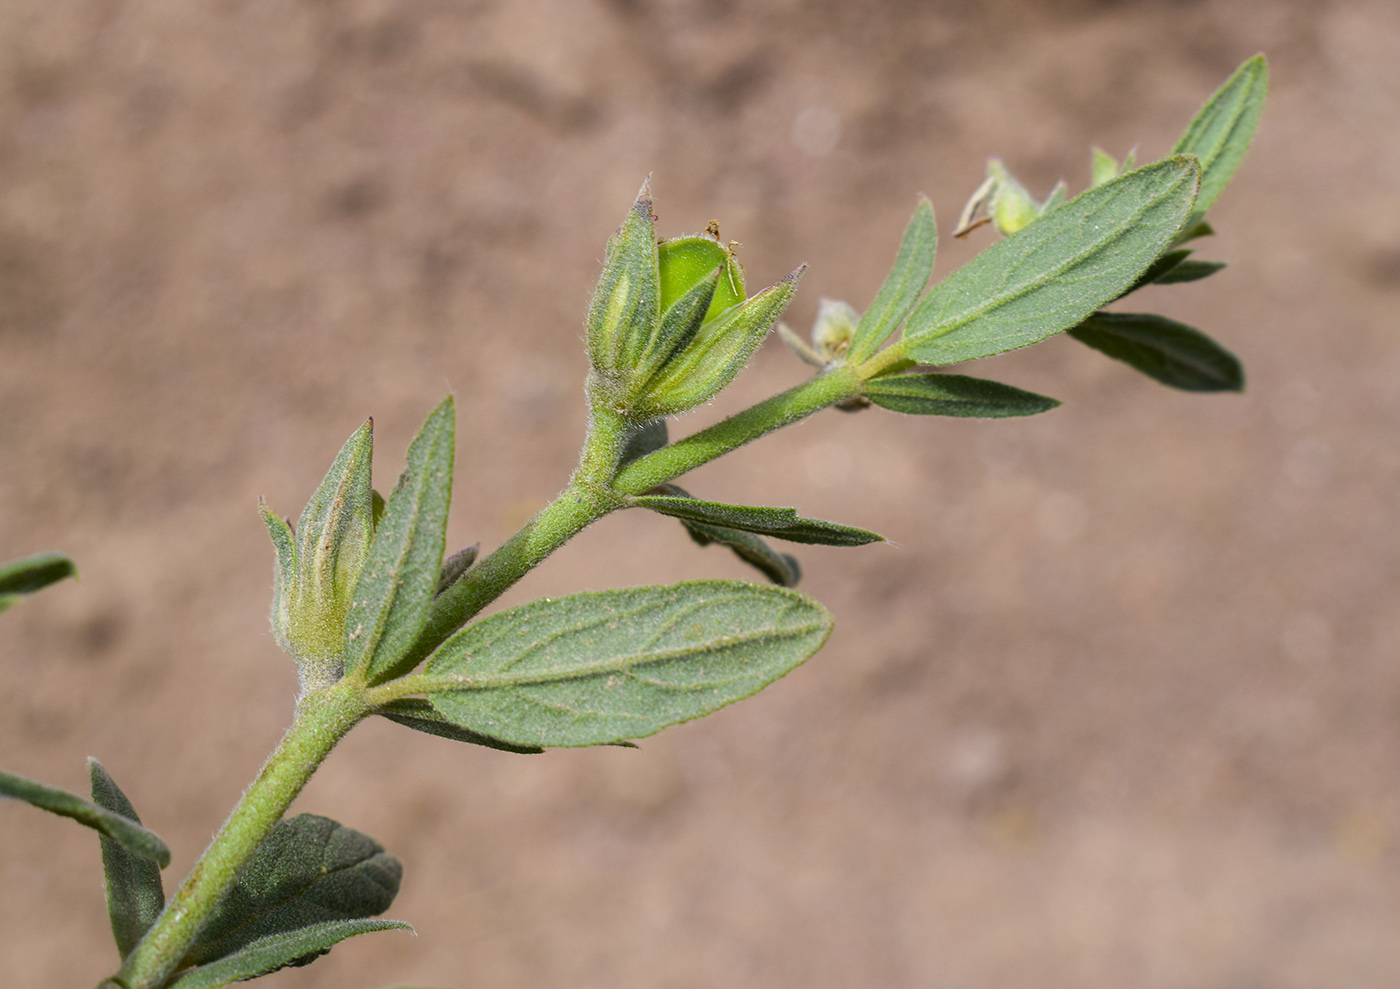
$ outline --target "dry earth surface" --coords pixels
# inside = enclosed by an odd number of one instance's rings
[[[1400,526],[1400,350],[1394,313],[1400,301],[1400,8],[1388,2],[887,2],[684,0],[307,2],[6,0],[0,24],[0,558],[60,547],[79,560],[83,577],[11,610],[0,622],[0,765],[80,789],[85,754],[98,755],[176,852],[170,883],[185,871],[287,723],[296,678],[266,629],[272,557],[255,498],[295,514],[345,436],[373,413],[381,483],[399,470],[408,438],[445,391],[459,398],[456,544],[495,545],[563,484],[583,429],[581,321],[603,246],[644,174],[653,173],[662,233],[695,231],[717,216],[757,286],[811,263],[789,321],[805,327],[820,296],[870,300],[920,190],[941,216],[943,274],[991,240],[946,236],[987,155],[1002,154],[1035,191],[1086,180],[1090,145],[1162,155],[1206,95],[1255,50],[1270,54],[1274,89],[1254,151],[1213,213],[1225,275],[1146,300],[1215,334],[1247,362],[1244,397],[1175,394],[1066,339],[974,368],[1067,402],[1036,420],[980,422],[829,413],[697,473],[687,485],[709,496],[784,505],[884,532],[891,543],[857,550],[802,549],[805,586],[839,622],[827,650],[759,698],[625,749],[513,757],[371,723],[351,736],[297,804],[373,834],[406,863],[395,915],[420,931],[355,940],[269,987],[911,987],[989,989],[1392,987],[1400,967]],[[114,965],[91,834],[13,803],[0,807],[0,982],[19,987],[91,986]],[[693,547],[673,522],[634,514],[606,518],[508,597],[748,573],[721,552]],[[770,344],[725,400],[680,423],[681,432],[803,378],[792,355]]]

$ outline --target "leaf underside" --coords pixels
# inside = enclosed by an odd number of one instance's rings
[[[433,678],[460,678],[460,686],[431,691],[428,698],[443,716],[458,725],[521,745],[576,746],[610,743],[650,735],[669,725],[697,718],[759,691],[816,652],[830,633],[831,618],[819,604],[793,591],[735,581],[698,581],[666,587],[648,587],[580,594],[523,605],[466,627],[429,658],[426,673]]]
[[[279,822],[251,859],[183,959],[181,967],[204,965],[247,949],[256,941],[324,923],[362,920],[387,910],[397,893],[402,873],[402,865],[371,838],[322,816],[303,814]]]
[[[109,918],[120,958],[126,957],[158,917],[165,903],[159,867],[155,862],[132,853],[120,844],[105,836],[100,836]],[[98,762],[89,758],[92,798],[97,805],[140,824],[140,820],[130,801]]]
[[[1204,333],[1185,324],[1154,314],[1097,313],[1069,333],[1075,339],[1129,365],[1161,383],[1180,390],[1196,392],[1242,391],[1244,386],[1243,368],[1239,360]]]
[[[545,750],[539,746],[517,745],[457,726],[442,716],[427,700],[420,698],[408,698],[393,702],[377,709],[376,713],[394,722],[424,733],[452,740],[520,754],[538,754]]]
[[[922,373],[876,378],[866,382],[863,394],[878,406],[900,413],[962,417],[996,418],[1034,415],[1054,408],[1061,404],[1056,400],[997,382],[967,376],[939,373]]]

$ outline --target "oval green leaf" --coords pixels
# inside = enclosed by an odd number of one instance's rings
[[[426,674],[440,685],[427,696],[443,717],[465,728],[520,745],[580,746],[610,743],[649,735],[673,724],[695,719],[751,695],[793,669],[820,648],[831,630],[831,617],[820,604],[790,590],[732,581],[706,581],[574,595],[532,602],[470,625],[445,643],[429,660]]]
[[[1176,156],[1120,176],[1057,207],[1016,233],[990,247],[935,287],[907,319],[903,344],[909,357],[926,364],[947,365],[1027,346],[1075,325],[1130,286],[1176,236],[1194,201],[1200,171],[1194,158]]]
[[[1154,314],[1097,313],[1069,333],[1075,339],[1129,365],[1161,383],[1180,390],[1196,392],[1243,391],[1245,373],[1239,360],[1204,333],[1188,325]]]
[[[400,863],[371,838],[326,817],[304,814],[279,822],[254,855],[181,962],[181,966],[202,965],[243,952],[261,939],[297,932],[312,925],[365,918],[386,911],[398,892],[402,871]],[[304,949],[279,965],[308,953]]]

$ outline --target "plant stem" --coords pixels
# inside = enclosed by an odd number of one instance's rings
[[[629,464],[613,480],[613,489],[624,495],[642,494],[772,431],[795,422],[833,404],[859,395],[861,379],[854,368],[838,366],[827,373],[763,401],[716,424]]]
[[[434,600],[424,628],[410,652],[394,666],[402,672],[411,669],[451,635],[577,533],[610,512],[626,506],[611,489],[611,481],[628,431],[625,420],[594,398],[590,426],[578,465],[567,487],[546,508]]]
[[[362,683],[346,680],[328,689],[301,696],[292,725],[174,897],[128,958],[115,979],[125,989],[153,989],[166,982],[241,871],[333,747],[369,710],[362,697]]]

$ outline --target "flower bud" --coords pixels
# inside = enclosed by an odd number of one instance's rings
[[[296,659],[304,687],[329,685],[340,678],[346,614],[364,565],[373,530],[374,498],[371,486],[372,421],[367,422],[350,437],[293,528],[260,500],[260,509],[277,553],[276,578],[271,623],[278,644]]]

